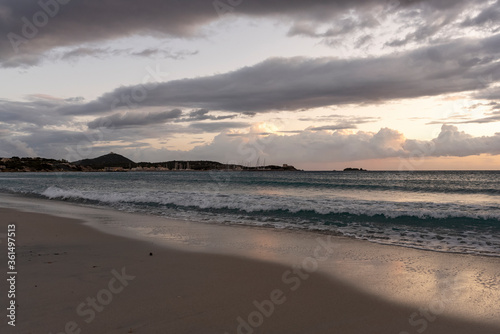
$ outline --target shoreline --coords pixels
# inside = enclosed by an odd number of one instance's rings
[[[270,225],[256,225],[243,223],[231,224],[216,222],[206,222],[167,217],[145,212],[129,211],[124,211],[108,206],[88,204],[75,201],[70,201],[48,198],[30,194],[25,196],[18,193],[8,193],[0,192],[0,199],[5,200],[5,197],[23,202],[30,200],[30,204],[38,202],[44,205],[48,204],[56,207],[60,205],[84,210],[96,210],[108,213],[112,213],[111,216],[123,214],[128,215],[135,215],[138,217],[147,217],[147,220],[158,220],[166,223],[185,224],[197,224],[201,226],[218,226],[224,228],[239,228],[257,230],[261,229],[279,233],[309,234],[313,236],[319,236],[323,235],[330,236],[340,239],[352,240],[354,242],[369,243],[386,247],[399,247],[406,249],[432,253],[447,254],[461,256],[470,256],[484,258],[496,258],[500,259],[500,255],[484,253],[470,252],[463,252],[426,248],[409,245],[403,245],[395,243],[387,243],[375,240],[362,239],[351,236],[347,236],[331,230],[287,228],[280,228]],[[95,221],[95,219],[88,219],[81,211],[77,214],[69,214],[60,212],[55,213],[49,209],[46,213],[84,220],[91,226],[108,234],[124,236],[134,239],[145,240],[141,233],[125,233],[122,227],[120,231],[114,228],[106,228]],[[25,205],[17,207],[23,211],[30,210]],[[0,203],[0,207],[9,207]],[[172,243],[167,246],[175,246]]]
[[[207,222],[212,226],[220,226],[225,227],[230,226],[236,228],[265,229],[276,231],[289,231],[293,233],[309,233],[319,235],[330,235],[339,238],[343,238],[385,246],[394,247],[399,247],[427,252],[456,255],[466,255],[482,257],[490,257],[500,259],[500,254],[476,251],[457,251],[435,248],[420,247],[417,245],[402,244],[386,242],[375,239],[364,239],[353,236],[348,236],[334,230],[322,229],[307,229],[292,227],[282,228],[272,225],[257,225],[249,223],[241,223],[241,222],[229,224],[220,222]],[[68,200],[54,199],[32,194],[23,195],[16,193],[0,192],[0,199],[5,196],[23,201],[29,199],[37,202],[54,203],[76,207],[96,209],[97,210],[112,211],[118,213],[124,213],[141,216],[146,216],[152,219],[160,218],[164,221],[187,222],[204,225],[208,223],[203,221],[167,217],[146,212],[130,211],[121,210],[108,206],[84,203],[72,200]],[[133,233],[124,235],[134,238],[141,238],[141,234]],[[91,221],[87,222],[97,228],[102,230],[102,226]],[[117,230],[103,230],[108,233],[117,234]],[[86,219],[83,214],[75,216],[81,219]],[[74,217],[74,215],[69,216]]]
[[[389,263],[402,262],[405,273],[423,275],[422,267],[433,267],[426,274],[441,275],[443,270],[451,273],[444,276],[464,276],[462,272],[468,272],[467,280],[471,280],[475,270],[484,272],[483,267],[487,268],[488,280],[500,283],[500,257],[429,250],[379,243],[317,231],[280,229],[258,226],[216,224],[174,219],[137,212],[127,212],[111,208],[57,200],[28,198],[16,195],[8,195],[0,193],[0,207],[9,207],[24,211],[42,213],[80,220],[84,220],[85,224],[104,233],[152,243],[160,246],[187,252],[233,255],[279,264],[294,265],[298,258],[305,258],[311,255],[317,243],[316,238],[324,236],[335,239],[336,253],[335,258],[322,265],[319,270],[333,277],[351,282],[354,276],[366,271],[364,280],[368,279],[370,285],[377,284],[375,280],[370,280],[370,275],[383,276],[390,288],[386,288],[378,295],[395,301],[411,304],[414,300],[409,293],[402,298],[391,290],[395,285],[414,294],[422,292],[411,290],[411,283],[402,285],[386,273],[394,268],[381,266],[380,263]],[[381,291],[379,286],[366,290],[372,294]],[[407,259],[419,259],[418,266]],[[359,285],[358,288],[365,289],[366,285]],[[404,277],[411,282],[413,277]],[[482,284],[482,278],[475,283]],[[380,266],[371,266],[376,262]],[[399,254],[405,255],[401,260]],[[349,271],[355,273],[350,276]]]
[[[83,333],[158,333],[168,331],[179,333],[236,333],[240,332],[305,333],[330,333],[335,330],[344,333],[377,332],[412,333],[421,328],[426,318],[418,313],[418,309],[393,303],[363,292],[340,280],[303,267],[301,272],[293,272],[293,267],[235,256],[187,252],[167,248],[153,243],[105,234],[85,225],[82,221],[38,213],[29,213],[8,209],[0,209],[3,219],[0,225],[4,231],[7,224],[15,223],[17,227],[18,291],[17,327],[8,329],[9,333],[56,332],[81,329]],[[490,325],[452,318],[436,309],[429,308],[426,333],[496,333],[499,329]],[[417,312],[414,319],[419,325],[412,326],[407,319]],[[317,260],[326,256],[328,252],[319,252]],[[2,281],[1,290],[7,286]]]
[[[356,309],[367,303],[390,308],[400,318],[380,329],[401,327],[398,331],[414,332],[419,327],[409,324],[409,318],[417,312],[414,322],[423,319],[418,314],[419,310],[434,307],[436,318],[444,321],[448,327],[460,323],[454,331],[458,333],[467,326],[461,322],[488,325],[496,327],[495,332],[500,328],[499,312],[496,307],[500,292],[500,259],[478,256],[431,252],[371,243],[366,241],[330,236],[334,245],[332,256],[323,261],[314,256],[320,237],[324,245],[328,244],[327,235],[303,232],[228,226],[168,220],[163,218],[114,211],[46,200],[32,201],[17,197],[13,200],[4,195],[1,205],[32,212],[17,212],[18,217],[32,217],[20,219],[19,226],[37,230],[37,246],[47,250],[49,240],[60,255],[78,245],[80,251],[95,245],[95,237],[108,245],[89,254],[83,252],[76,256],[78,264],[87,261],[86,257],[102,258],[107,264],[109,274],[113,263],[127,262],[134,266],[146,266],[140,272],[169,274],[163,265],[147,266],[143,261],[157,260],[156,254],[164,254],[161,258],[188,257],[187,263],[197,263],[202,266],[217,264],[217,271],[210,274],[225,279],[225,285],[219,287],[222,300],[227,300],[223,290],[229,286],[241,288],[249,284],[257,284],[262,277],[274,277],[274,286],[280,286],[282,291],[297,283],[297,276],[290,274],[283,279],[284,272],[301,266],[310,269],[302,272],[321,281],[324,286],[313,286],[301,298],[314,298],[303,305],[319,303],[314,312],[327,317],[323,308],[331,308],[354,323],[358,317],[368,317],[352,311],[345,313],[323,297],[326,291],[350,291],[344,300],[356,296]],[[56,286],[65,284],[76,277],[80,280],[93,280],[90,273],[66,263],[62,269],[68,266],[76,271],[71,279],[64,276],[55,278],[41,262],[31,274],[42,277],[46,275],[56,280]],[[82,234],[94,236],[84,241],[77,235],[71,240],[57,240],[47,234],[46,229],[66,231],[70,236],[74,229],[86,229]],[[174,269],[172,273],[189,280],[194,268]],[[264,299],[259,285],[246,298],[246,307],[252,306],[254,293]],[[25,253],[20,259],[29,269],[32,261],[41,259]],[[148,257],[150,250],[138,257],[131,249],[155,249],[153,257]],[[283,317],[301,318],[300,311],[309,312],[294,304],[294,313]],[[269,324],[275,331],[286,325],[288,320],[276,320],[275,325]],[[44,221],[54,219],[59,222],[50,228],[38,221],[40,216]],[[429,333],[440,332],[434,322],[428,321]],[[202,298],[203,307],[219,302]],[[35,278],[31,278],[22,285],[31,286]],[[172,285],[186,284],[173,279]],[[232,268],[236,263],[242,266],[236,271]],[[452,302],[445,296],[452,291]],[[20,233],[18,242],[23,245],[23,237]],[[299,276],[298,282],[310,284]],[[267,294],[276,289],[267,286]],[[435,309],[444,303],[444,310]],[[218,282],[212,281],[210,286],[217,286]],[[342,331],[350,334],[348,326]],[[268,269],[275,274],[264,274]],[[234,301],[233,306],[244,302]],[[50,256],[55,261],[60,256]],[[224,261],[231,259],[231,266]],[[378,314],[379,319],[388,315]],[[131,229],[133,223],[140,225]],[[246,267],[254,268],[250,273]],[[192,302],[199,303],[193,296]],[[286,331],[293,332],[293,326]],[[53,216],[43,216],[48,212]]]

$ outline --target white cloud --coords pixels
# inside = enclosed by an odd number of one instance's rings
[[[419,158],[447,156],[461,157],[485,154],[500,155],[500,134],[492,136],[475,137],[458,130],[456,126],[443,125],[438,137],[428,141],[420,141],[406,138],[403,134],[394,129],[382,128],[378,132],[326,131],[303,131],[297,134],[285,136],[276,134],[271,134],[266,136],[251,134],[232,136],[230,132],[225,132],[217,135],[211,143],[198,146],[189,151],[177,151],[161,150],[161,156],[170,159],[201,159],[248,164],[255,164],[257,159],[266,159],[268,163],[291,163],[299,166],[304,164],[319,163],[345,162],[375,159],[398,158]],[[142,155],[152,160],[156,160],[160,151],[150,150],[145,150]]]

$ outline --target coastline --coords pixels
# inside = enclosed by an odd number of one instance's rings
[[[271,293],[279,289],[283,294],[274,294],[274,310],[269,317],[263,316],[262,325],[250,328],[256,332],[291,333],[329,333],[333,330],[345,333],[376,332],[415,333],[426,324],[426,333],[495,333],[500,327],[496,305],[499,294],[499,259],[453,254],[442,254],[382,245],[344,238],[333,238],[333,251],[315,253],[319,237],[328,246],[326,236],[313,233],[224,226],[184,222],[170,222],[170,234],[155,234],[145,230],[140,240],[124,236],[105,234],[68,217],[68,212],[87,213],[87,223],[119,234],[120,224],[127,217],[132,221],[165,222],[162,218],[123,213],[47,201],[30,201],[17,198],[19,208],[33,213],[1,209],[1,229],[6,231],[6,224],[16,222],[18,229],[18,262],[19,270],[18,325],[12,333],[35,331],[59,333],[72,318],[86,333],[154,333],[169,330],[176,333],[237,333],[238,318],[245,319],[257,309],[255,305],[271,299]],[[124,267],[127,274],[136,277],[99,312],[89,324],[84,321],[91,318],[89,308],[79,309],[87,316],[81,317],[76,312],[76,307],[104,289],[108,291],[113,269],[120,272]],[[302,275],[293,272],[293,266],[302,265]],[[420,314],[422,309],[429,309],[428,318]],[[43,210],[65,217],[47,216]],[[1,282],[1,291],[6,290],[6,282]],[[413,325],[408,321],[414,314]],[[49,203],[58,209],[49,209]],[[100,297],[109,296],[103,291]],[[2,241],[2,253],[6,250]]]

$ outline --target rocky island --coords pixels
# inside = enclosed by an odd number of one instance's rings
[[[367,171],[366,169],[360,168],[354,168],[348,167],[350,168],[346,168],[342,171],[352,172],[350,171]]]

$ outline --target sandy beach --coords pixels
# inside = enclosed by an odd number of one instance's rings
[[[173,239],[160,241],[154,237],[142,240],[105,233],[89,226],[84,221],[40,213],[1,208],[0,215],[2,269],[7,273],[7,225],[16,224],[16,306],[15,327],[8,325],[9,319],[3,316],[1,333],[346,333],[499,333],[497,302],[500,295],[498,280],[499,259],[419,251],[321,235],[308,236],[273,230],[187,224],[181,233],[182,225],[176,225],[177,232],[201,240],[207,233],[196,235],[196,230],[210,229],[214,235],[232,235],[236,241],[244,236],[266,235],[288,245],[290,252],[267,250],[275,256],[265,258],[254,249],[228,246],[215,252],[209,252],[193,246],[191,252],[175,246]],[[296,258],[294,247],[299,247],[305,240],[315,240],[308,257]],[[3,308],[6,314],[8,283],[4,278],[0,284]],[[440,268],[436,271],[429,259],[440,261]],[[127,216],[137,220],[137,215],[118,213],[123,217]],[[333,257],[337,268],[331,270]],[[376,253],[378,261],[368,257]],[[391,276],[393,281],[390,285],[385,283]],[[451,271],[462,275],[450,275]]]
[[[0,334],[500,334],[500,0],[386,0],[382,1],[312,0],[144,0],[138,1],[0,0],[0,286]]]

